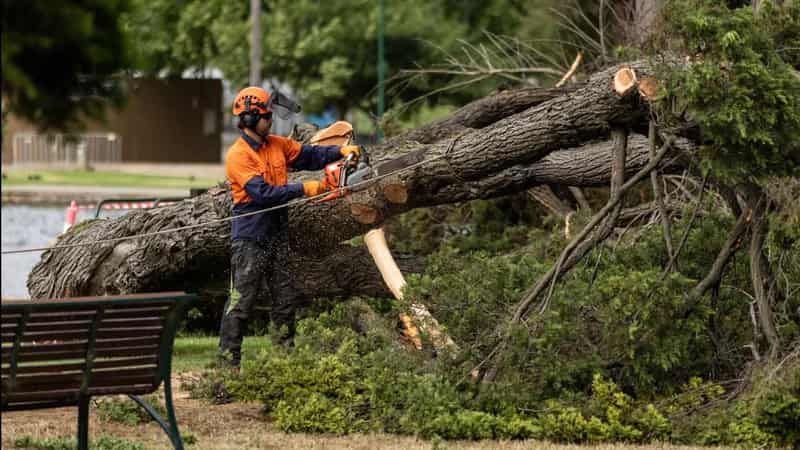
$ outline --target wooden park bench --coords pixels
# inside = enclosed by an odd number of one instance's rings
[[[88,416],[90,399],[94,396],[126,394],[147,411],[165,431],[175,449],[184,449],[173,407],[171,387],[171,361],[176,330],[183,313],[196,296],[179,292],[166,292],[132,295],[41,300],[15,300],[2,302],[2,412],[78,405],[78,449],[88,449]],[[157,391],[163,381],[168,423],[147,403],[138,396]]]

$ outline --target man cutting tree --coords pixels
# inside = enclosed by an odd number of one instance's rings
[[[359,155],[359,146],[317,145],[305,145],[288,138],[269,134],[272,124],[273,107],[276,103],[276,93],[270,94],[260,87],[248,87],[239,92],[234,100],[232,112],[239,120],[238,125],[241,135],[230,148],[226,157],[226,174],[233,196],[231,240],[232,290],[224,309],[220,327],[220,357],[226,364],[238,369],[241,359],[241,346],[249,317],[256,303],[269,292],[271,299],[270,318],[277,331],[276,342],[291,347],[295,330],[295,311],[303,295],[294,287],[289,269],[288,212],[286,207],[239,217],[235,217],[284,204],[298,197],[312,197],[324,193],[326,189],[320,181],[288,183],[287,169],[314,170],[322,169],[325,165],[353,153]]]

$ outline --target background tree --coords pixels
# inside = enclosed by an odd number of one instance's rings
[[[129,53],[118,17],[130,7],[125,0],[75,0],[60,2],[33,0],[24,2],[3,0],[2,31],[2,85],[4,115],[8,109],[43,128],[70,129],[80,126],[82,120],[89,118],[100,119],[109,101],[119,105],[122,100],[123,91],[118,75],[130,65]]]

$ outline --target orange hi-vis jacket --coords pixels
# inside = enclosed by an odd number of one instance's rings
[[[302,183],[293,183],[287,184],[289,167],[301,170],[319,170],[329,163],[341,159],[340,146],[304,145],[291,139],[270,134],[262,145],[242,132],[241,136],[230,148],[226,157],[226,175],[231,188],[233,199],[232,214],[235,216],[282,204],[304,195]],[[233,219],[232,224],[232,240],[262,240],[288,224],[288,212],[286,207],[280,209]]]

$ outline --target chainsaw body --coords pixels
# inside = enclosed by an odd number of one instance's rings
[[[361,156],[357,157],[352,153],[343,159],[327,165],[324,170],[324,174],[322,182],[324,187],[332,192],[320,200],[322,202],[330,201],[344,196],[367,186],[357,184],[373,177],[373,170],[369,163],[365,148],[361,146]]]

